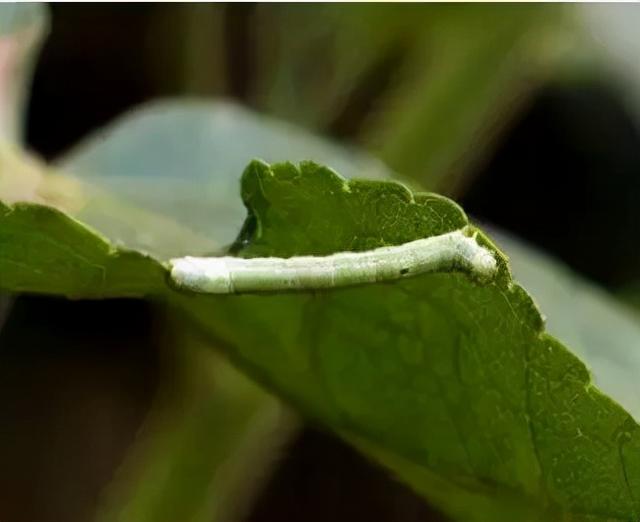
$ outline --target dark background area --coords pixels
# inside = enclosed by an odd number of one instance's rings
[[[156,384],[156,353],[150,343],[148,311],[140,302],[78,303],[30,297],[20,298],[2,332],[0,362],[3,389],[0,416],[4,423],[2,451],[0,518],[9,522],[88,521],[101,489],[108,480],[141,423]],[[477,218],[499,226],[552,253],[577,270],[615,291],[639,279],[640,253],[635,239],[640,219],[640,134],[616,90],[604,83],[545,86],[517,118],[461,198],[462,205]],[[160,96],[179,95],[189,90],[179,80],[181,63],[180,8],[172,4],[92,5],[52,4],[50,32],[36,69],[28,118],[28,146],[48,159],[57,157],[80,138],[133,106]],[[258,501],[250,521],[411,521],[440,519],[412,493],[332,437],[309,426],[295,442]],[[251,41],[248,24],[254,5],[235,5],[223,12],[223,38],[231,44],[226,84],[191,90],[190,94],[221,95],[248,103],[246,87],[252,72]],[[37,323],[33,336],[57,331],[62,346],[55,349],[13,336],[12,323]],[[100,416],[111,416],[103,426],[117,426],[117,432],[104,432],[96,420]],[[348,142],[350,122],[343,122],[339,134]],[[20,432],[31,432],[29,440],[20,440]],[[95,316],[110,318],[106,323],[96,323]],[[98,346],[93,340],[96,331],[101,332]],[[79,314],[85,327],[77,331]],[[84,330],[93,334],[83,339]]]

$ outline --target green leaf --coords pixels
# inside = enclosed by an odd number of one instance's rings
[[[78,250],[97,264],[110,261],[108,283],[118,282],[113,291],[128,294],[146,288],[181,309],[253,377],[384,464],[443,509],[462,520],[483,520],[500,517],[512,520],[634,520],[640,511],[634,492],[640,483],[640,435],[634,418],[592,384],[587,368],[565,346],[544,332],[542,318],[528,294],[512,280],[502,254],[468,222],[459,207],[440,196],[415,194],[394,182],[345,181],[329,170],[311,163],[268,166],[252,162],[244,176],[241,190],[250,215],[236,248],[241,256],[323,255],[346,250],[361,251],[461,229],[478,235],[478,241],[494,253],[501,269],[493,280],[483,283],[456,268],[388,283],[319,291],[216,296],[182,293],[165,285],[166,266],[136,253],[142,284],[135,280],[136,269],[124,270],[115,262],[125,254],[64,214],[39,204],[15,205],[0,219],[0,233],[4,235],[1,262],[11,253],[11,261],[25,263],[30,270],[1,270],[0,287],[26,290],[95,296],[95,287],[83,282],[94,263],[75,261]],[[19,230],[30,248],[11,247]],[[47,271],[55,267],[60,272],[53,282],[46,280]]]
[[[633,417],[595,387],[584,364],[543,329],[542,319],[532,300],[511,278],[504,263],[497,279],[484,285],[462,273],[452,272],[426,275],[383,285],[371,285],[330,291],[298,292],[283,295],[183,296],[181,302],[208,332],[225,343],[235,360],[258,379],[389,466],[439,506],[462,519],[486,520],[487,499],[494,499],[493,510],[543,519],[632,520],[639,511],[634,489],[640,481],[639,433]],[[439,233],[448,230],[448,219],[460,211],[453,205],[432,205],[394,183],[352,182],[340,200],[335,188],[342,183],[332,172],[314,165],[266,167],[254,164],[245,172],[243,191],[255,224],[242,255],[326,254],[346,248],[358,250],[420,238],[426,228]]]
[[[568,52],[573,51],[576,35],[565,6],[535,5],[475,5],[417,4],[398,7],[393,4],[370,6],[352,4],[348,6],[260,6],[255,17],[255,32],[260,43],[255,48],[257,68],[253,87],[255,104],[280,117],[331,133],[344,135],[365,146],[394,170],[430,189],[455,193],[490,149],[506,125],[519,111],[533,91],[564,63]]]
[[[38,204],[26,203],[17,203],[9,206],[0,203],[0,288],[14,292],[34,292],[84,298],[149,295],[161,291],[164,285],[164,270],[158,262],[140,253],[117,248],[93,231],[58,210]]]
[[[46,9],[43,4],[33,3],[25,3],[11,4],[0,4],[0,139],[17,140],[21,139],[23,114],[35,59],[41,44],[47,23]]]
[[[547,330],[566,343],[591,369],[598,387],[616,399],[636,418],[640,418],[640,384],[636,378],[636,370],[640,365],[640,353],[632,348],[640,338],[640,326],[637,313],[613,298],[608,292],[581,278],[564,265],[530,246],[503,232],[492,229],[491,233],[501,247],[508,252],[515,278],[525,286],[545,313]]]
[[[75,182],[47,169],[7,143],[0,143],[0,192],[2,196],[0,203],[0,288],[15,292],[33,292],[82,297],[137,296],[161,292],[164,287],[164,270],[160,263],[144,254],[116,246],[92,229],[74,219],[61,209],[72,210],[82,204],[82,191]]]
[[[151,255],[160,261],[184,255],[205,255],[220,251],[234,239],[245,213],[240,197],[237,175],[253,156],[247,150],[269,160],[288,157],[313,158],[322,161],[332,158],[348,174],[362,173],[370,177],[382,177],[388,174],[381,164],[355,151],[346,151],[289,125],[254,115],[234,104],[195,102],[159,102],[125,117],[79,146],[60,163],[73,175],[62,175],[23,157],[9,145],[0,146],[0,190],[4,201],[16,207],[0,207],[4,225],[0,231],[0,242],[7,245],[0,260],[0,286],[15,291],[30,291],[89,297],[157,294],[164,289],[162,270]],[[29,253],[36,251],[48,259],[45,271]],[[32,202],[42,203],[67,211],[82,223],[49,207],[33,206]],[[23,235],[26,226],[32,233]],[[193,136],[199,139],[176,139]]]
[[[77,217],[99,229],[118,244],[154,254],[159,259],[194,253],[206,254],[220,249],[233,240],[246,213],[239,194],[238,173],[252,157],[247,148],[267,159],[294,157],[334,158],[347,173],[367,172],[373,178],[385,172],[380,164],[359,153],[347,151],[283,123],[259,117],[233,104],[165,101],[148,105],[127,115],[85,141],[58,163],[75,176],[64,176],[64,187],[49,186],[50,173],[42,179],[32,172],[27,190],[22,186],[19,194],[43,193],[60,206],[60,194],[74,194],[61,202]],[[203,351],[184,324],[172,320],[170,359],[158,400],[137,443],[105,499],[99,521],[186,520],[236,520],[251,506],[251,497],[268,475],[274,450],[291,436],[290,419],[283,427],[281,406],[222,361]]]
[[[256,114],[234,104],[219,102],[215,103],[192,100],[155,102],[124,116],[76,147],[58,165],[90,185],[85,191],[96,196],[76,214],[78,218],[132,248],[138,248],[166,259],[183,255],[203,255],[222,250],[232,242],[246,213],[241,201],[238,174],[255,156],[270,162],[276,161],[312,159],[319,162],[330,162],[348,176],[385,177],[389,174],[380,163],[361,153],[342,148],[291,125]],[[142,224],[138,215],[128,216],[132,209],[144,210],[155,221],[160,216],[165,220],[156,228],[145,222],[144,234],[138,229]],[[180,226],[174,234],[167,234],[166,220]],[[111,208],[114,204],[130,206],[130,210],[120,213]],[[118,197],[106,200],[99,191]],[[186,233],[191,239],[182,239]]]

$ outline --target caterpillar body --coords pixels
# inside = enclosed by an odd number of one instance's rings
[[[497,261],[490,251],[478,244],[476,239],[458,231],[413,241],[397,246],[382,247],[362,252],[346,252],[323,256],[301,256],[286,258],[188,257],[174,259],[170,261],[171,278],[177,287],[201,293],[226,294],[324,289],[395,280],[427,273],[456,269],[468,272],[482,280],[490,279],[497,271]]]

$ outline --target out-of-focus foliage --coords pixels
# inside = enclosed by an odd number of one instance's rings
[[[168,243],[166,223],[154,228],[148,223],[141,232],[137,222],[126,215],[118,216],[94,200],[83,206],[76,216],[110,236],[116,237],[128,247],[141,249],[165,259],[186,255],[203,255],[222,251],[234,240],[245,213],[240,197],[238,175],[252,158],[258,157],[268,161],[300,161],[307,159],[330,163],[351,177],[379,178],[389,175],[382,164],[361,152],[340,147],[292,125],[256,114],[231,103],[180,100],[154,103],[130,114],[89,138],[57,163],[91,186],[85,192],[100,194],[101,190],[118,196],[118,204],[128,203],[160,218],[173,220],[178,226],[173,239]]]
[[[32,70],[47,22],[45,7],[41,4],[34,3],[30,4],[0,4],[0,139],[20,140],[22,135],[23,115],[24,107],[28,97]]]
[[[385,161],[394,171],[426,188],[450,194],[459,193],[512,119],[517,116],[537,87],[559,73],[566,75],[580,41],[572,7],[557,5],[422,4],[406,5],[394,4],[298,5],[263,5],[240,7],[231,5],[203,6],[187,11],[176,9],[159,15],[152,35],[159,39],[166,29],[166,18],[176,21],[170,28],[180,45],[164,42],[174,58],[168,63],[154,52],[150,60],[164,91],[211,96],[230,94],[271,115],[363,147]],[[195,66],[198,60],[207,67]]]
[[[578,12],[580,21],[591,52],[590,57],[583,57],[591,67],[595,67],[612,84],[624,95],[625,101],[634,110],[636,118],[640,120],[640,97],[638,93],[640,86],[640,66],[637,59],[640,48],[640,41],[637,36],[637,28],[640,21],[640,11],[636,5],[630,4],[586,4],[581,6]]]
[[[177,520],[199,522],[243,520],[250,510],[254,496],[262,487],[283,444],[295,429],[295,421],[284,410],[276,399],[267,395],[257,386],[216,355],[188,329],[164,313],[165,326],[159,334],[164,344],[164,373],[160,377],[162,384],[156,401],[135,444],[113,483],[103,497],[102,508],[97,518],[97,522],[173,522]]]
[[[417,181],[424,187],[447,193],[455,192],[463,174],[488,151],[489,145],[535,87],[541,84],[561,61],[572,46],[575,35],[570,29],[564,6],[539,5],[455,5],[438,4],[404,5],[301,6],[259,9],[254,21],[259,35],[256,63],[259,73],[255,79],[254,94],[259,106],[288,120],[347,137],[364,145],[381,158],[396,172]]]

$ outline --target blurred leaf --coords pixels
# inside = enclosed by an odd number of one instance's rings
[[[437,12],[428,17],[409,62],[401,74],[403,78],[368,122],[365,131],[365,143],[396,171],[420,180],[427,186],[449,194],[461,190],[462,176],[487,154],[496,137],[521,108],[533,91],[543,83],[571,44],[572,36],[563,25],[565,8],[561,6],[538,5],[518,6],[477,4],[465,6],[445,5]]]
[[[116,479],[103,498],[103,508],[96,519],[100,522],[183,521],[242,521],[252,505],[253,496],[262,485],[280,447],[296,427],[291,416],[286,414],[278,401],[265,393],[195,338],[190,331],[169,317],[165,317],[166,325],[159,334],[165,345],[163,366],[164,374],[160,376],[160,393],[134,448],[130,450],[127,461],[119,471]]]
[[[609,5],[585,4],[577,8],[584,36],[584,46],[588,51],[584,59],[587,78],[598,79],[605,75],[608,84],[614,86],[634,114],[636,123],[640,120],[640,67],[637,60],[640,44],[636,30],[640,21],[640,10],[636,4],[613,4]],[[593,71],[597,71],[597,75],[593,75]]]
[[[147,9],[141,19],[147,21],[148,25],[145,29],[146,41],[153,42],[153,46],[143,46],[145,55],[142,62],[148,70],[155,97],[164,93],[179,93],[183,95],[221,95],[224,91],[227,80],[225,76],[226,60],[226,35],[224,13],[226,6],[221,3],[196,3],[188,6],[177,3],[167,4]]]
[[[575,32],[567,19],[565,6],[533,5],[390,5],[379,5],[259,7],[254,26],[258,36],[254,98],[259,106],[288,120],[354,138],[368,147],[397,172],[418,181],[425,187],[454,194],[475,162],[490,151],[488,147],[537,86],[542,83],[574,44]]]
[[[0,139],[20,140],[23,126],[22,120],[34,63],[47,23],[46,9],[43,3],[7,3],[0,5]]]
[[[186,255],[203,255],[222,250],[234,240],[246,213],[239,194],[238,174],[254,156],[270,161],[314,159],[319,162],[330,162],[349,176],[383,177],[389,175],[381,164],[361,153],[341,148],[291,125],[256,114],[231,103],[194,101],[157,102],[130,113],[78,146],[60,162],[61,166],[88,184],[87,192],[110,193],[118,198],[90,200],[76,216],[114,239],[131,247],[151,252],[165,259]],[[143,231],[137,215],[131,222],[126,215],[120,220],[110,207],[125,202],[130,203],[129,207],[143,210],[157,218],[170,219],[194,239],[186,241],[177,233],[169,242],[164,222],[157,227],[145,226]]]

